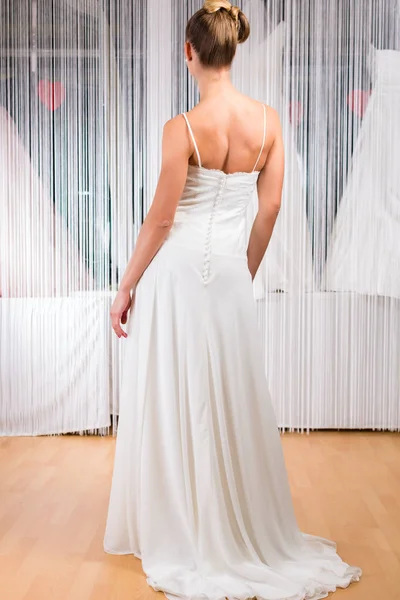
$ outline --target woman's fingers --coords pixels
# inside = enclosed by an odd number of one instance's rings
[[[123,330],[119,324],[112,326],[114,331],[116,334],[118,338],[125,337],[123,338],[127,338],[127,333]]]
[[[127,338],[127,333],[121,328],[120,321],[120,316],[119,314],[111,313],[111,317],[112,327],[118,338],[123,337]]]
[[[126,324],[128,316],[128,312],[132,304],[132,300],[130,294],[125,294],[119,292],[116,297],[111,308],[110,313],[112,327],[118,338],[123,337],[127,338],[127,333],[122,329],[121,324]]]

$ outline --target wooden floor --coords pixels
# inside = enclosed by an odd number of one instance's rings
[[[140,561],[130,556],[119,557],[104,554],[102,545],[115,444],[115,438],[64,436],[61,437],[0,438],[0,600],[145,600],[165,597],[154,592],[147,586]],[[358,600],[400,600],[400,435],[395,433],[369,432],[312,432],[308,434],[284,433],[282,440],[298,522],[302,531],[333,539],[338,542],[338,552],[346,562],[363,568],[363,577],[344,591],[340,589],[333,595],[335,599]]]

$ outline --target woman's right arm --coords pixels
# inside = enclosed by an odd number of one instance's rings
[[[258,178],[257,189],[258,187],[258,210],[251,230],[247,252],[248,265],[252,278],[254,278],[268,246],[276,220],[280,210],[284,171],[284,152],[282,134],[280,122],[278,114],[274,109],[269,108],[269,132],[273,138],[267,158],[266,162]]]

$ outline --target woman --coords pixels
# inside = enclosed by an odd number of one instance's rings
[[[277,425],[267,387],[251,284],[269,241],[280,206],[284,159],[279,119],[275,111],[239,93],[230,83],[229,72],[237,44],[246,40],[250,29],[245,14],[225,0],[207,2],[187,23],[185,53],[189,70],[199,84],[201,101],[193,110],[170,120],[164,127],[162,166],[156,193],[111,310],[112,324],[118,337],[127,337],[121,326],[130,312],[114,470],[104,547],[108,553],[133,554],[141,559],[148,583],[171,599],[316,599],[359,578],[361,569],[346,565],[335,552],[336,543],[300,532],[296,523]],[[260,205],[246,250],[245,209],[257,184]]]

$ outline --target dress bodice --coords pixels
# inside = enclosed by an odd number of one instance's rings
[[[246,250],[246,211],[257,181],[259,171],[245,172],[239,172],[228,174],[219,170],[189,165],[186,183],[176,211],[174,223],[168,239],[185,247],[202,250],[206,253],[212,253],[236,256],[243,256]]]
[[[204,253],[203,281],[208,281],[212,253],[244,258],[246,254],[246,214],[248,205],[256,184],[259,173],[256,169],[265,144],[266,134],[266,108],[263,103],[264,123],[262,144],[257,159],[251,172],[236,172],[228,174],[221,170],[202,167],[200,154],[192,128],[185,113],[183,113],[194,147],[197,157],[198,165],[189,164],[185,186],[176,211],[173,225],[167,239],[168,243],[175,243],[186,248],[197,250]]]

